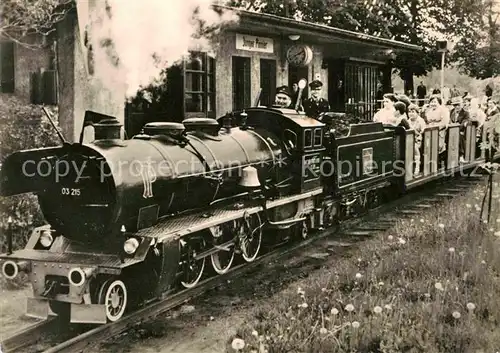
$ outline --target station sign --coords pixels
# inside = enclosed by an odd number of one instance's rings
[[[244,34],[236,34],[236,50],[242,50],[255,52],[274,53],[274,43],[272,38],[261,37],[248,35]]]

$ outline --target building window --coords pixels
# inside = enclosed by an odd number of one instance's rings
[[[354,63],[348,63],[345,68],[346,86],[346,98],[348,101],[346,105],[346,111],[354,114],[359,118],[366,121],[370,121],[375,113],[377,104],[376,100],[378,76],[378,68],[374,65]]]
[[[3,93],[13,93],[15,89],[15,69],[14,46],[14,42],[1,42],[0,45],[0,91]]]
[[[215,59],[208,56],[207,53],[199,52],[192,52],[190,58],[184,61],[184,113],[186,118],[199,116],[208,117],[215,117]]]
[[[251,81],[250,80],[250,68],[251,62],[250,58],[246,57],[240,57],[234,56],[232,59],[233,77],[232,75],[233,83],[233,110],[242,110],[246,108],[250,107]]]
[[[260,86],[261,90],[260,101],[260,105],[265,106],[271,106],[274,102],[274,97],[276,86],[276,60],[262,59],[260,61]]]

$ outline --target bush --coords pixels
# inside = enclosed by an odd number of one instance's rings
[[[25,103],[15,96],[9,95],[0,95],[0,164],[8,156],[14,152],[21,150],[53,146],[57,146],[60,142],[56,132],[46,117],[40,106]],[[38,205],[37,198],[34,194],[25,194],[9,197],[0,197],[0,252],[6,252],[6,237],[8,226],[8,218],[12,216],[12,225],[14,249],[23,248],[33,228],[45,222]],[[58,125],[57,112],[57,107],[46,107],[53,117],[54,122]]]

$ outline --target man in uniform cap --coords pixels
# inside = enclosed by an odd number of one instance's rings
[[[309,85],[311,93],[311,97],[303,102],[304,111],[307,116],[317,119],[321,113],[330,112],[330,107],[328,101],[320,97],[321,91],[323,86],[322,82],[318,80],[313,80]]]
[[[287,86],[281,86],[276,88],[275,100],[273,106],[273,107],[282,108],[291,108],[292,100],[292,98]]]

